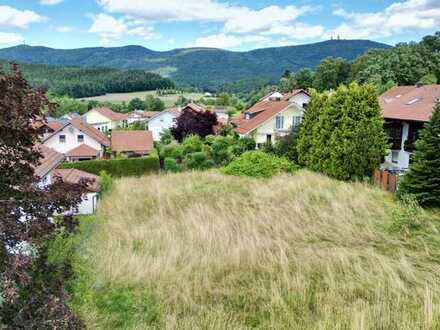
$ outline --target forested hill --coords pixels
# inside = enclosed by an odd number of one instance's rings
[[[76,98],[102,95],[107,93],[130,92],[173,88],[174,84],[170,79],[161,77],[160,75],[140,70],[129,70],[125,71],[111,68],[99,67],[72,67],[48,65],[18,63],[20,69],[25,77],[32,86],[43,88],[59,95],[68,95]],[[5,60],[0,60],[0,68],[7,71],[11,65]]]
[[[164,52],[156,52],[140,46],[130,46],[111,48],[87,48],[66,50],[28,46],[23,45],[10,48],[0,49],[0,58],[30,63],[57,65],[92,66],[105,66],[120,69],[135,69],[152,71],[169,77],[181,85],[191,85],[203,88],[215,89],[224,84],[243,79],[263,79],[267,81],[276,81],[285,70],[295,71],[306,67],[313,68],[319,64],[322,59],[331,56],[352,60],[372,48],[388,48],[388,45],[366,40],[332,40],[311,44],[303,45],[261,49],[245,52],[235,52],[211,48],[196,48],[180,49]]]

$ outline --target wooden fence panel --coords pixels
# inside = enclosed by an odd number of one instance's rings
[[[375,185],[380,187],[385,190],[390,192],[395,193],[397,189],[397,175],[391,173],[385,170],[375,170],[373,176],[373,181]]]

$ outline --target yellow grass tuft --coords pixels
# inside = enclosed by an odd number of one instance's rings
[[[116,181],[114,189],[101,203],[96,225],[86,245],[88,262],[94,269],[94,281],[117,286],[152,290],[161,307],[161,327],[184,329],[239,329],[248,328],[281,329],[428,329],[440,326],[438,287],[440,272],[438,261],[438,242],[433,239],[438,232],[433,224],[422,234],[408,238],[388,231],[395,203],[390,195],[363,184],[341,183],[308,171],[301,171],[295,175],[284,175],[265,180],[232,177],[213,172],[160,175],[141,178],[127,178]],[[150,325],[145,321],[137,321],[129,327],[142,329]],[[89,317],[90,325],[99,323],[95,317]]]

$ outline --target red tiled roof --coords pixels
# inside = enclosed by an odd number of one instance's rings
[[[425,86],[402,86],[396,87],[386,92],[380,96],[379,100],[382,110],[384,118],[389,119],[393,119],[413,121],[420,121],[425,122],[430,120],[436,101],[440,99],[440,85],[427,85]]]
[[[126,120],[128,116],[126,115],[128,114],[119,113],[115,112],[111,109],[106,107],[102,107],[98,108],[94,108],[89,111],[93,111],[93,110],[99,113],[104,116],[113,121],[119,121]]]
[[[73,119],[70,123],[76,128],[86,134],[100,143],[105,146],[109,146],[110,145],[110,141],[106,134],[89,125],[85,123],[80,119]]]
[[[293,97],[294,96],[301,93],[305,93],[306,95],[310,95],[309,94],[306,90],[302,89],[296,89],[291,92],[287,93],[283,95],[283,100],[286,101]]]
[[[175,115],[178,116],[181,114],[181,110],[177,109],[179,108],[173,107],[175,108],[170,108],[164,109],[164,110],[160,112],[156,112],[155,115],[150,118],[150,120],[159,116],[162,114],[167,112]]]
[[[53,172],[55,176],[60,178],[64,182],[74,184],[79,184],[82,179],[87,179],[92,182],[87,186],[87,190],[91,192],[99,192],[100,188],[100,178],[93,174],[79,170],[75,169],[58,169]]]
[[[153,136],[151,131],[113,131],[111,145],[112,151],[119,152],[134,152],[143,154],[148,153],[153,150]]]
[[[53,122],[49,122],[48,121],[47,126],[55,131],[56,131],[63,127],[64,126],[61,122],[55,121],[51,121]]]
[[[44,139],[43,142],[46,141],[63,129],[69,125],[71,125],[95,140],[101,144],[105,146],[109,146],[110,145],[110,141],[106,135],[102,132],[91,126],[85,123],[80,119],[74,119],[62,126],[52,134]]]
[[[53,149],[52,149],[41,144],[36,145],[36,147],[41,154],[40,163],[34,170],[35,175],[40,178],[42,178],[48,174],[52,170],[59,166],[63,162],[65,158],[63,154],[59,153]]]
[[[255,115],[249,120],[245,119],[245,114],[243,113],[233,119],[232,123],[237,126],[235,131],[240,134],[244,134],[248,133],[252,131],[265,122],[280,112],[287,108],[291,104],[287,101],[261,101],[245,112],[246,113],[250,113]]]
[[[99,150],[97,150],[85,144],[82,144],[77,147],[71,150],[66,153],[66,156],[71,157],[97,157],[99,154]]]

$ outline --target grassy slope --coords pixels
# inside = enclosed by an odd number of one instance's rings
[[[108,94],[100,96],[84,98],[84,100],[92,100],[103,101],[120,102],[124,101],[128,102],[135,98],[139,98],[143,100],[145,96],[150,94],[157,97],[156,91],[142,91],[144,92],[120,93],[116,93]],[[177,94],[173,95],[159,96],[160,99],[165,102],[166,107],[173,107],[179,96],[183,96],[189,99],[194,100],[200,99],[204,95],[200,93],[185,93],[183,94]]]
[[[189,173],[118,180],[114,189],[102,202],[96,221],[83,244],[75,267],[79,276],[72,284],[73,306],[92,328],[143,329],[147,327],[188,329],[207,328],[219,329],[253,327],[263,328],[348,329],[419,329],[440,327],[439,293],[440,275],[438,263],[440,248],[437,218],[418,209],[398,206],[390,195],[362,184],[344,184],[303,170],[293,176],[286,175],[266,180],[229,177],[214,173]]]

